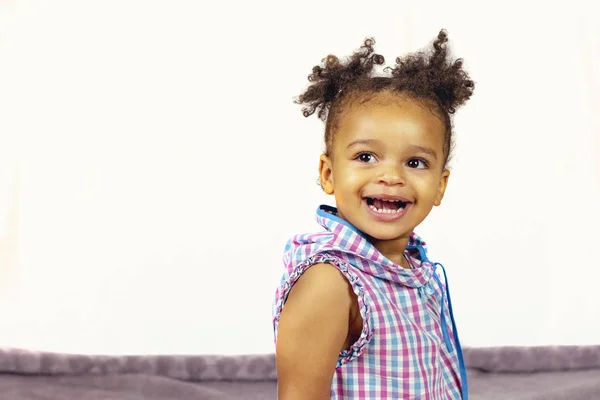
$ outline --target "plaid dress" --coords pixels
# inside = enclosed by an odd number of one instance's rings
[[[385,257],[352,225],[338,217],[336,208],[323,205],[317,210],[317,221],[326,230],[318,233],[296,235],[287,243],[284,253],[285,273],[277,290],[273,310],[273,322],[276,342],[279,317],[291,287],[310,266],[320,263],[328,263],[339,269],[348,280],[357,296],[361,315],[364,322],[361,336],[350,348],[342,351],[339,355],[331,388],[331,399],[427,399],[436,400],[467,399],[466,373],[453,315],[443,267],[438,263],[432,263],[427,259],[425,243],[415,234],[411,236],[405,254],[414,268],[410,269],[402,268]],[[438,267],[443,271],[442,278],[437,273]]]

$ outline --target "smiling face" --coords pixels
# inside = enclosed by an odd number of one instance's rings
[[[393,93],[381,92],[359,106],[352,105],[342,114],[335,132],[331,154],[321,156],[319,169],[321,184],[326,193],[334,195],[339,215],[369,237],[373,244],[386,256],[399,264],[404,265],[401,256],[415,227],[422,222],[434,206],[440,205],[450,172],[444,169],[445,158],[443,153],[445,128],[441,119],[421,104]]]

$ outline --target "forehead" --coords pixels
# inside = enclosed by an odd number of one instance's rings
[[[375,139],[385,142],[390,145],[397,145],[410,144],[426,146],[433,148],[441,153],[444,145],[444,124],[428,104],[395,94],[379,93],[365,101],[358,99],[348,104],[345,110],[340,116],[335,141],[337,146],[344,146],[358,139]]]

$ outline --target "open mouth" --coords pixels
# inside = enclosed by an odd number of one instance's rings
[[[402,201],[396,200],[392,200],[382,199],[367,197],[366,200],[368,206],[374,211],[378,213],[387,214],[398,214],[402,212],[408,203]]]

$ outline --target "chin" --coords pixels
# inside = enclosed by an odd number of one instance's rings
[[[407,233],[403,231],[387,231],[378,230],[380,231],[375,231],[371,229],[363,232],[365,234],[369,237],[375,240],[380,241],[387,241],[399,239],[405,237],[409,237],[412,232]]]

